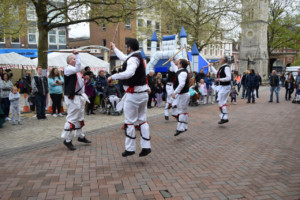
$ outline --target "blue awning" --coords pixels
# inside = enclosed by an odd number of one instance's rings
[[[14,52],[19,54],[25,57],[38,57],[38,53],[37,49],[0,49],[0,54],[2,54]]]

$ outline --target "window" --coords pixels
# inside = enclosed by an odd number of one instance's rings
[[[138,27],[142,27],[144,23],[144,20],[142,19],[138,19]]]
[[[208,54],[207,53],[207,49],[204,49],[204,55]]]
[[[20,42],[20,40],[19,35],[14,35],[16,36],[11,36],[11,43],[15,43],[19,44]]]
[[[215,56],[219,55],[218,54],[218,51],[216,49],[215,51]]]
[[[139,44],[139,49],[143,49],[143,40],[138,40]]]
[[[152,22],[149,20],[147,20],[147,27],[151,27]]]
[[[33,5],[28,5],[26,9],[27,19],[27,20],[31,21],[35,21],[37,20],[35,8]]]
[[[214,50],[210,49],[210,55],[213,55],[213,51]]]
[[[221,57],[223,54],[222,49],[220,52]]]
[[[51,32],[50,30],[48,34],[49,38],[49,44],[56,44],[57,43],[56,40],[56,30],[51,30]]]
[[[102,30],[105,31],[106,31],[106,25],[104,24],[102,24]]]
[[[5,41],[4,32],[0,31],[0,43],[5,43]]]
[[[66,31],[63,29],[58,31],[58,36],[59,44],[66,44]]]
[[[158,40],[157,45],[157,50],[160,50],[160,42]]]
[[[131,29],[131,19],[129,18],[128,17],[125,21],[125,28],[127,29]]]
[[[103,39],[102,42],[102,46],[106,46],[106,39]]]
[[[161,23],[157,22],[155,24],[155,29],[156,31],[160,31],[160,24]]]
[[[151,40],[147,40],[147,49],[148,51],[151,50]]]
[[[31,44],[36,44],[37,42],[37,31],[35,27],[33,29],[32,27],[28,29],[28,43]]]

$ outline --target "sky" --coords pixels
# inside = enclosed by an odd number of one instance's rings
[[[78,24],[69,26],[70,30],[69,31],[69,37],[72,38],[84,37],[88,37],[90,36],[90,32],[89,25],[88,23],[82,23]]]

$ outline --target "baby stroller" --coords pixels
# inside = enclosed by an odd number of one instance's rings
[[[106,99],[105,97],[104,103],[105,101],[105,109],[104,113],[106,113],[108,115],[117,116],[121,115],[121,112],[119,112],[115,110],[116,106],[117,105],[112,105],[112,104],[107,97]]]
[[[196,86],[191,86],[193,87],[190,87],[189,91],[190,95],[190,99],[189,106],[193,106],[191,107],[197,106],[199,105],[198,101],[200,97],[199,92]]]

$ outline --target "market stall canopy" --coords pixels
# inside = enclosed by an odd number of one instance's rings
[[[81,53],[79,54],[80,58],[82,67],[82,69],[87,66],[89,66],[90,67],[92,71],[96,72],[100,70],[110,71],[109,70],[110,64],[88,53]],[[55,67],[59,69],[59,70],[63,70],[64,67],[67,66],[67,57],[70,55],[74,55],[71,53],[66,53],[54,52],[48,54],[48,67],[51,68]],[[35,59],[33,59],[35,63],[36,65],[38,61],[38,59],[37,58]]]
[[[0,65],[14,65],[31,66],[36,66],[36,63],[32,60],[29,58],[23,56],[17,53],[11,52],[12,53],[0,54]]]

